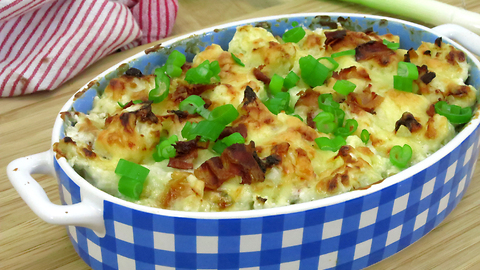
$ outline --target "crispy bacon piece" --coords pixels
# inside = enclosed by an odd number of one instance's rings
[[[411,133],[415,132],[421,129],[423,127],[422,126],[415,118],[410,112],[404,112],[401,118],[401,119],[398,120],[395,125],[395,133],[397,132],[400,127],[402,125],[408,128]]]
[[[272,148],[271,153],[276,155],[280,157],[281,158],[285,157],[287,155],[290,145],[288,142],[282,142],[282,143],[274,145]]]
[[[190,84],[186,85],[182,84],[178,85],[175,91],[172,95],[172,100],[173,100],[177,103],[179,103],[191,95],[199,95],[208,90],[210,90],[214,88],[218,85],[218,83],[216,84],[210,84],[206,85],[198,84]]]
[[[431,56],[431,50],[425,50],[423,53],[423,55],[426,55]]]
[[[428,108],[426,112],[426,113],[429,117],[433,117],[436,112],[435,113],[435,108],[434,104],[431,104]]]
[[[307,114],[307,126],[309,126],[311,128],[316,129],[316,124],[313,120],[314,116],[314,111],[308,111]]]
[[[131,68],[128,69],[125,73],[125,75],[129,76],[138,77],[143,77],[143,75],[141,71],[139,69],[131,67]]]
[[[177,110],[169,110],[166,112],[171,113],[172,113],[176,115],[180,121],[187,119],[187,118],[189,115],[189,113],[185,111]]]
[[[435,72],[433,72],[429,71],[427,66],[425,65],[421,65],[423,66],[417,66],[418,71],[419,75],[419,79],[425,84],[429,84],[436,76]]]
[[[415,59],[419,56],[418,55],[413,48],[410,48],[404,56],[404,62],[411,62],[411,59]]]
[[[335,158],[339,157],[343,159],[344,161],[344,163],[349,163],[351,164],[355,162],[351,154],[352,152],[352,147],[348,145],[345,145],[340,148],[338,153],[335,157]]]
[[[247,85],[245,91],[244,90],[244,95],[243,106],[247,106],[250,103],[254,101],[257,97],[256,93],[255,93],[251,87]]]
[[[369,81],[371,80],[368,73],[367,72],[364,68],[357,69],[357,67],[355,66],[351,66],[351,67],[340,70],[340,72],[333,72],[332,77],[338,80],[347,80],[352,78],[363,79]]]
[[[270,83],[271,79],[260,70],[262,70],[264,66],[262,65],[258,67],[253,69],[253,73],[257,80],[261,81],[265,84],[268,85]]]
[[[256,153],[254,143],[251,141],[249,145],[239,144],[234,144],[226,148],[220,157],[214,157],[208,160],[195,170],[194,173],[197,178],[205,182],[205,187],[209,189],[215,190],[219,187],[226,181],[235,176],[238,175],[242,178],[242,184],[250,184],[256,182],[263,182],[265,179],[265,174],[255,157]]]
[[[336,30],[338,31],[326,32],[325,33],[326,38],[325,42],[325,46],[329,46],[331,47],[333,46],[344,39],[347,33],[347,31],[345,30]]]
[[[202,145],[199,145],[197,140],[191,140],[189,141],[178,141],[173,145],[176,150],[176,157],[170,158],[168,166],[169,167],[180,169],[193,169],[193,162],[198,156],[198,149],[206,147]]]
[[[156,115],[152,112],[151,107],[152,102],[147,102],[138,110],[134,112],[133,113],[138,117],[141,122],[158,123],[158,119]]]
[[[377,61],[381,66],[387,66],[391,61],[391,57],[395,55],[395,52],[387,47],[386,45],[379,41],[370,41],[360,45],[356,47],[355,52],[355,57],[357,62],[373,59]]]
[[[245,138],[246,139],[248,134],[247,133],[247,128],[244,123],[240,123],[239,125],[235,127],[231,126],[227,126],[220,134],[218,138],[218,140],[220,140],[232,134],[237,132],[241,134],[243,138]]]
[[[441,48],[442,44],[442,37],[438,37],[435,41],[434,43],[436,46]]]
[[[464,62],[465,60],[465,54],[461,51],[452,48],[450,52],[446,55],[446,59],[449,64],[454,65],[458,63],[456,62]]]
[[[298,95],[300,95],[300,97],[297,102],[295,106],[303,106],[301,105],[308,107],[318,107],[318,98],[320,95],[321,94],[311,89],[307,89],[306,91],[302,91],[297,94]]]
[[[371,85],[369,84],[361,93],[357,93],[351,92],[353,93],[348,94],[347,98],[345,102],[352,108],[352,113],[358,113],[363,110],[372,114],[375,114],[375,109],[383,102],[384,98],[371,91]]]

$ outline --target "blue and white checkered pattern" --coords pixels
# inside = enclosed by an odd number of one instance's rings
[[[69,226],[67,230],[75,249],[85,262],[94,269],[290,269],[360,269],[375,263],[401,250],[416,241],[434,228],[451,212],[461,199],[471,179],[479,151],[479,127],[459,147],[431,166],[403,181],[363,197],[336,204],[306,211],[265,217],[237,219],[201,219],[170,217],[135,210],[104,200],[104,216],[106,235],[100,238],[91,229]],[[437,36],[427,32],[419,31],[412,32],[402,24],[389,22],[387,28],[376,19],[365,18],[361,15],[353,19],[360,30],[373,26],[373,30],[383,34],[389,31],[400,35],[401,47],[417,47],[422,40],[433,42]],[[81,202],[81,190],[63,171],[55,161],[62,203],[70,204]],[[286,21],[273,19],[269,21],[274,35],[280,35],[293,20],[305,25],[316,27],[319,22],[314,18],[297,17]],[[216,34],[199,37],[199,44],[219,43],[225,48],[236,29],[232,26]],[[131,64],[149,74],[155,63],[165,62],[165,55],[152,53],[134,60]],[[77,99],[75,109],[86,110],[91,107],[92,97]],[[479,69],[473,66],[471,82],[476,88],[480,87]],[[183,52],[186,45],[180,42],[175,48]],[[108,80],[101,79],[99,85],[104,87]],[[187,57],[194,57],[187,52]]]
[[[377,192],[349,201],[303,212],[256,218],[209,220],[169,217],[143,212],[105,201],[104,212],[106,235],[101,239],[91,229],[69,226],[67,230],[76,251],[94,269],[258,269],[360,269],[375,263],[397,252],[411,244],[433,229],[450,213],[460,200],[471,179],[479,149],[479,129],[454,151],[433,165],[410,178]],[[61,197],[65,204],[80,202],[80,189],[65,174],[59,171]]]

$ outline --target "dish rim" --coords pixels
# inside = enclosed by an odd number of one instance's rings
[[[99,189],[78,174],[68,163],[64,157],[58,159],[51,148],[53,158],[69,178],[81,189],[81,193],[86,192],[91,195],[119,205],[143,212],[165,216],[199,219],[236,219],[261,217],[297,213],[329,206],[356,199],[376,192],[399,183],[411,177],[434,164],[453,151],[476,130],[480,122],[477,102],[475,115],[456,136],[446,144],[425,159],[416,164],[365,189],[355,190],[308,202],[285,206],[280,206],[271,208],[236,211],[212,212],[195,212],[172,210],[140,205],[114,196]],[[259,17],[226,23],[202,29],[173,38],[161,43],[163,47],[168,47],[177,42],[199,35],[212,32],[219,29],[276,19],[313,17],[318,16],[357,17],[400,23],[417,30],[431,33],[436,36],[441,37],[430,28],[412,22],[390,17],[357,13],[318,12],[320,13],[298,13]],[[59,141],[63,124],[60,113],[69,110],[75,101],[75,96],[82,91],[89,89],[90,84],[105,77],[122,65],[146,55],[145,50],[124,59],[97,75],[72,95],[57,115],[53,128],[51,145]],[[480,61],[470,52],[461,45],[449,38],[441,36],[453,46],[467,54],[472,63],[480,69]],[[82,195],[82,200],[90,197]]]

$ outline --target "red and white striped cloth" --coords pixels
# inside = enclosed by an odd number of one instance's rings
[[[127,49],[139,45],[155,41],[165,37],[171,33],[177,12],[178,6],[177,0],[39,0],[0,0],[0,96],[4,97],[28,94],[45,90],[53,90],[99,59],[120,48]]]

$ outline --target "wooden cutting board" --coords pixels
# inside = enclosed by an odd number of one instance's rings
[[[131,50],[111,55],[99,61],[54,91],[14,98],[0,99],[0,173],[0,230],[0,269],[90,269],[75,252],[63,227],[48,224],[38,218],[24,203],[8,181],[5,172],[7,164],[16,158],[44,151],[49,149],[51,133],[56,114],[71,95],[99,73],[127,57],[143,50],[152,45],[144,45]],[[480,172],[477,168],[466,194],[455,210],[435,229],[417,242],[391,257],[368,269],[480,269],[480,235],[479,231],[480,219]],[[293,1],[281,0],[179,0],[179,10],[175,27],[172,35],[179,35],[226,22],[255,17],[280,14],[306,12],[341,12],[364,13],[392,16],[366,7],[334,0],[328,1],[302,0]],[[56,182],[53,178],[39,175],[35,177],[45,190],[53,202],[60,203]],[[480,13],[480,0],[465,0],[466,9]],[[443,0],[443,2],[462,7],[462,0]]]

